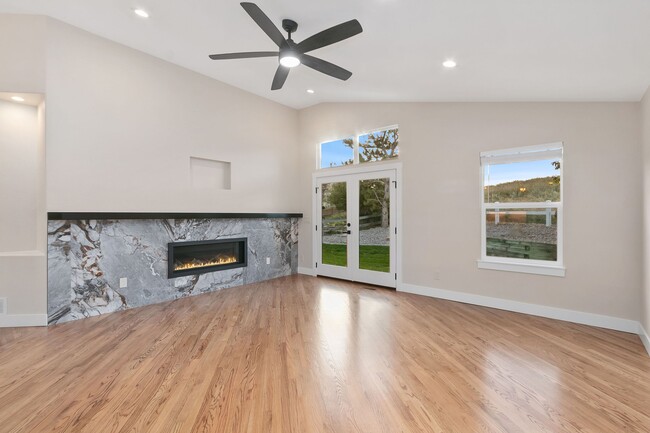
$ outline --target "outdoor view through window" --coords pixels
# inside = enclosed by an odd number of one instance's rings
[[[375,132],[359,136],[359,163],[387,160],[398,157],[399,153],[399,130],[395,128]]]
[[[355,164],[355,148],[358,147],[358,162],[361,163],[388,160],[399,157],[399,132],[397,127],[388,129],[360,135],[356,141],[352,138],[343,139],[322,143],[320,147],[320,168],[327,168]]]
[[[326,168],[352,164],[354,157],[354,148],[346,143],[353,142],[353,138],[344,139],[323,143],[321,145],[321,153],[320,168]]]
[[[484,166],[483,192],[485,255],[491,257],[536,260],[558,262],[558,218],[561,205],[561,156],[540,152],[539,159],[533,159],[509,162],[503,160],[486,158]]]
[[[391,231],[390,206],[391,183],[389,178],[378,177],[359,181],[358,190],[358,221],[359,269],[389,273],[390,269],[390,236]],[[321,144],[320,168],[324,168],[395,159],[399,154],[399,129],[395,127],[361,135],[357,139],[349,138]],[[347,191],[348,186],[346,182],[322,183],[322,264],[348,267],[348,226]],[[355,162],[355,152],[359,156]]]

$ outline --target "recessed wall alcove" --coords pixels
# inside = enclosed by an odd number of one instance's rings
[[[231,162],[195,157],[190,157],[190,170],[191,184],[194,189],[206,189],[231,190]]]
[[[45,310],[45,298],[42,290],[45,285],[46,275],[46,242],[45,173],[44,96],[40,94],[13,92],[0,92],[0,200],[3,204],[0,214],[0,296],[3,306],[0,316],[0,327],[6,318],[9,324],[15,318]]]

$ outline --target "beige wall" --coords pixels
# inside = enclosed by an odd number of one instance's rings
[[[32,227],[30,231],[3,235],[0,257],[0,297],[7,297],[9,315],[46,315],[45,211],[151,211],[218,212],[299,212],[297,173],[298,162],[297,145],[298,115],[296,111],[48,18],[0,14],[0,91],[44,93],[46,99],[45,140],[40,136],[38,153],[42,158],[30,175],[47,192],[39,195],[27,194],[29,203],[13,213],[14,223]],[[232,190],[194,189],[190,181],[190,156],[232,162]],[[1,203],[9,203],[4,190]],[[43,127],[42,106],[38,120]],[[14,171],[16,180],[23,174]],[[34,206],[38,216],[34,219]]]
[[[13,234],[5,231],[0,242],[0,297],[7,298],[7,313],[13,318],[7,323],[0,315],[0,325],[15,323],[16,317],[22,323],[45,323],[46,301],[45,213],[44,176],[43,105],[36,110],[37,145],[30,138],[29,157],[23,160],[23,168],[29,171],[21,171],[8,161],[10,151],[4,147],[0,152],[0,163],[7,174],[26,183],[20,187],[15,180],[8,189],[4,178],[1,183],[0,200],[3,204],[0,224],[4,226],[5,220],[10,219],[15,226]],[[46,18],[37,16],[0,15],[0,57],[2,65],[0,69],[0,92],[43,93],[45,89],[45,46]],[[14,186],[30,197],[18,198],[12,191]],[[15,210],[9,212],[9,202]]]
[[[318,143],[328,139],[341,138],[386,125],[399,124],[403,173],[403,281],[407,283],[636,320],[640,319],[641,255],[641,165],[640,108],[638,103],[388,103],[384,104],[324,104],[300,111],[301,184],[311,186],[311,175],[317,163]],[[480,257],[479,151],[554,142],[565,142],[564,192],[565,196],[565,263],[567,270],[564,278],[477,269],[476,260]],[[307,213],[300,230],[300,266],[312,268],[311,227],[311,189],[302,188],[300,207]],[[434,280],[434,271],[440,271],[440,280]]]
[[[45,35],[47,18],[39,16],[31,16],[0,14],[0,54],[1,63],[0,70],[0,92],[14,92],[43,93],[45,89]]]
[[[644,199],[644,258],[643,265],[644,279],[642,299],[643,314],[641,322],[646,332],[650,333],[650,196],[650,99],[650,87],[644,97],[641,103],[642,107],[643,147],[643,165],[644,187],[643,195]]]
[[[318,142],[399,123],[404,168],[403,229],[404,258],[403,279],[407,283],[534,303],[637,320],[641,319],[642,241],[637,229],[642,225],[641,106],[631,103],[484,103],[324,104],[298,112],[45,17],[0,16],[0,91],[45,92],[47,101],[46,142],[47,180],[47,211],[196,211],[305,212],[300,241],[300,265],[311,268],[311,175],[316,167]],[[478,157],[479,151],[559,141],[565,141],[565,258],[567,277],[559,278],[476,269],[479,248]],[[45,258],[13,254],[0,260],[0,297],[10,292],[10,314],[45,313]],[[232,191],[195,190],[190,185],[189,156],[232,162]],[[15,278],[33,273],[34,280]],[[46,200],[40,199],[41,214]]]
[[[49,211],[176,211],[199,212],[299,212],[296,179],[298,163],[296,131],[298,127],[297,111],[259,97],[56,21],[49,19],[47,34],[47,205]],[[232,190],[192,189],[190,174],[190,156],[231,162]]]

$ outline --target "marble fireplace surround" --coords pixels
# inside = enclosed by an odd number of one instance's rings
[[[266,280],[296,273],[298,260],[298,220],[303,214],[185,213],[48,213],[48,324],[60,323],[103,314]],[[167,243],[172,242],[235,238],[248,237],[248,266],[214,272],[167,279]],[[127,287],[120,288],[120,278],[127,278]],[[266,264],[266,257],[270,257],[270,264]]]

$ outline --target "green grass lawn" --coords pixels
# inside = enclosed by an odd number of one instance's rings
[[[360,269],[384,272],[390,272],[390,267],[389,246],[377,246],[372,245],[368,246],[360,246]],[[347,245],[323,244],[322,259],[323,264],[342,266],[347,266]]]

